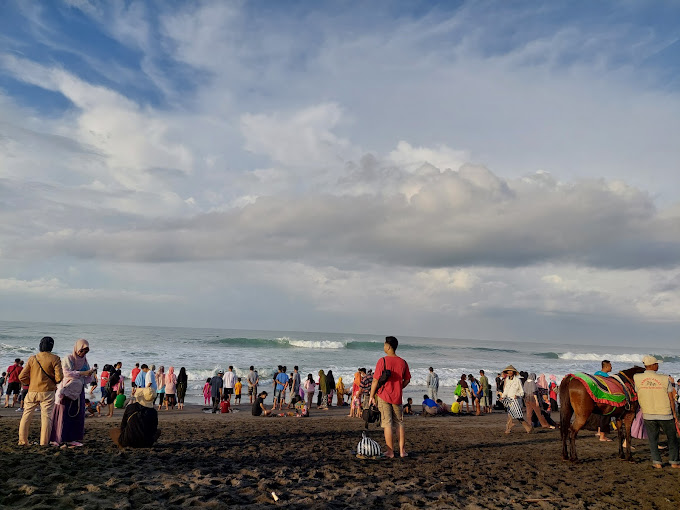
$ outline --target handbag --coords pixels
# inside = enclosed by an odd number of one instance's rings
[[[376,388],[376,392],[383,386],[384,386],[389,379],[391,375],[391,371],[390,370],[386,368],[386,362],[384,357],[382,358],[383,362],[383,370],[378,380],[377,386]]]
[[[84,387],[83,382],[81,378],[75,378],[70,380],[64,384],[61,390],[61,396],[67,398],[71,400],[76,400],[80,398],[82,392]]]
[[[375,404],[371,404],[370,406],[362,411],[362,418],[365,424],[365,428],[367,429],[369,423],[375,423],[379,427],[381,419],[381,414],[378,408]]]
[[[631,426],[631,436],[640,439],[647,439],[646,429],[644,425],[643,413],[639,408],[634,419]]]

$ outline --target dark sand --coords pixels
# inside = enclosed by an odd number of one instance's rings
[[[19,414],[8,408],[0,410],[0,507],[5,508],[116,508],[133,510],[188,507],[222,508],[226,504],[249,508],[284,506],[290,508],[412,508],[417,507],[519,509],[529,508],[592,509],[633,508],[680,509],[680,470],[652,470],[647,441],[635,440],[634,464],[618,460],[616,442],[597,442],[592,432],[583,431],[577,444],[582,463],[576,465],[562,461],[559,431],[538,431],[528,436],[518,425],[510,436],[503,433],[505,414],[497,412],[492,415],[425,418],[406,417],[408,459],[359,460],[350,453],[360,440],[363,422],[345,417],[347,408],[313,412],[312,418],[253,418],[244,404],[240,412],[227,415],[207,415],[195,406],[184,411],[160,412],[161,438],[154,449],[120,450],[109,440],[108,429],[120,422],[121,411],[113,418],[87,418],[84,448],[17,447]],[[383,446],[382,430],[371,426],[368,434]],[[38,439],[39,417],[34,417],[30,440]],[[274,502],[272,490],[280,500]]]

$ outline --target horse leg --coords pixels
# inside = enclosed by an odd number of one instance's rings
[[[619,458],[623,459],[624,457],[623,449],[624,433],[623,427],[624,425],[623,419],[621,417],[617,417],[615,423],[616,423],[618,444]]]
[[[571,456],[570,460],[573,462],[577,462],[578,460],[576,449],[576,442],[575,444],[576,437],[579,431],[585,424],[587,420],[587,416],[577,414],[571,426],[569,431],[571,451]]]
[[[562,460],[569,460],[569,453],[567,445],[567,441],[570,431],[571,421],[573,413],[569,391],[569,382],[563,381],[560,391],[561,404],[560,409],[560,431],[562,442]]]
[[[632,412],[629,412],[624,415],[623,420],[625,427],[626,448],[625,449],[625,460],[631,462],[632,462],[631,446],[632,440],[632,432],[631,434],[632,427],[632,423],[634,419],[636,413]]]

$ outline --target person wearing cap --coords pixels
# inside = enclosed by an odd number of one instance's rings
[[[224,371],[220,369],[217,374],[217,375],[212,378],[210,382],[211,390],[212,403],[213,403],[212,409],[212,413],[216,414],[219,408],[223,393],[223,377]]]
[[[668,440],[669,461],[672,468],[680,468],[680,461],[678,457],[678,439],[675,424],[677,420],[673,398],[673,389],[668,376],[658,373],[660,361],[651,355],[645,355],[642,360],[646,371],[633,376],[639,404],[643,414],[644,424],[648,436],[653,468],[662,468],[661,456],[658,447],[658,440],[660,431],[664,432]]]
[[[122,419],[120,428],[112,429],[108,432],[114,442],[121,447],[147,448],[153,446],[162,432],[158,429],[158,414],[154,407],[153,403],[156,397],[156,391],[149,387],[144,388],[138,388],[135,394],[136,402],[127,406]]]
[[[521,381],[519,377],[519,373],[511,364],[503,370],[503,374],[505,378],[502,392],[498,393],[498,397],[502,400],[505,407],[508,413],[508,417],[505,432],[508,435],[515,424],[513,420],[516,420],[521,423],[527,433],[531,433],[533,429],[531,425],[524,420],[521,404],[521,400],[524,396],[524,392]]]

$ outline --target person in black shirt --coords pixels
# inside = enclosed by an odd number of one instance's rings
[[[267,410],[264,404],[264,402],[268,394],[266,391],[262,391],[257,397],[252,407],[252,416],[268,416],[271,414],[271,410]]]

